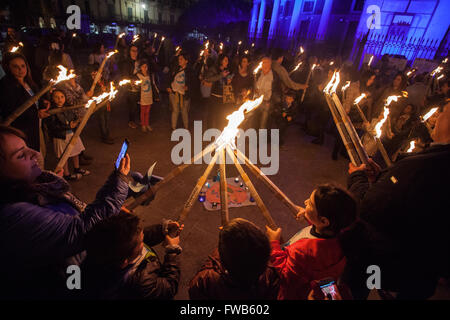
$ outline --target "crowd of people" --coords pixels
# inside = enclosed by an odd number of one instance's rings
[[[0,202],[0,249],[3,299],[56,299],[172,299],[177,294],[180,278],[179,256],[183,253],[180,240],[184,226],[170,220],[144,228],[138,216],[120,210],[128,194],[128,184],[131,161],[127,154],[99,191],[94,202],[88,205],[71,193],[68,181],[79,180],[90,171],[80,167],[90,164],[82,139],[78,137],[70,155],[73,171],[66,162],[62,174],[44,170],[47,145],[51,142],[57,159],[61,156],[84,115],[86,107],[54,113],[52,109],[85,104],[91,98],[109,90],[108,82],[128,79],[132,81],[122,93],[123,108],[128,108],[127,125],[149,135],[152,131],[150,114],[154,103],[171,108],[170,125],[172,130],[178,129],[180,114],[182,127],[189,130],[192,105],[201,107],[208,127],[223,129],[226,116],[245,101],[264,95],[262,104],[249,114],[245,126],[258,129],[280,129],[280,145],[285,142],[286,128],[297,123],[314,139],[310,142],[323,145],[328,132],[336,139],[331,158],[348,157],[331,116],[323,91],[336,70],[340,70],[341,82],[337,92],[371,159],[370,163],[357,167],[350,163],[347,188],[331,184],[319,185],[305,202],[305,208],[299,207],[298,217],[310,223],[284,244],[281,240],[281,229],[261,228],[244,219],[233,219],[220,230],[217,248],[189,283],[190,299],[330,299],[317,285],[320,280],[332,278],[336,281],[340,299],[366,299],[369,291],[367,284],[367,266],[380,266],[382,281],[381,295],[386,298],[425,299],[433,296],[438,282],[450,276],[450,241],[445,232],[449,222],[447,189],[439,184],[450,180],[450,121],[448,66],[444,64],[443,79],[437,80],[426,73],[400,71],[390,66],[386,55],[374,66],[364,65],[360,68],[337,57],[318,57],[304,53],[293,55],[281,49],[229,48],[211,40],[203,44],[199,52],[179,45],[168,59],[161,59],[152,42],[144,39],[128,43],[124,36],[117,44],[118,53],[108,60],[96,86],[90,87],[108,51],[103,43],[96,43],[84,66],[75,66],[77,78],[59,83],[8,126],[0,126],[0,182],[3,191]],[[59,33],[48,41],[47,59],[42,59],[42,53],[35,52],[32,60],[19,52],[9,52],[19,41],[12,38],[5,45],[2,64],[5,75],[0,81],[1,119],[5,119],[58,74],[57,66],[74,68],[70,54],[65,49],[69,41]],[[390,112],[380,138],[393,164],[388,166],[374,144],[372,131],[383,115],[383,109],[389,96],[403,97],[389,105]],[[100,137],[105,144],[115,143],[110,131],[111,106],[109,102],[103,109],[97,111]],[[78,265],[82,271],[82,290],[67,290],[65,269],[70,265]],[[439,110],[425,123],[421,117],[435,105]],[[353,101],[362,94],[366,97],[359,103],[365,119],[355,109]],[[165,255],[161,261],[152,246],[164,245]],[[416,142],[414,152],[406,152],[411,141]]]

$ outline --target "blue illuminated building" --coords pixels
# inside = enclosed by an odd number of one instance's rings
[[[448,55],[450,37],[449,32],[449,26],[450,0],[254,0],[249,25],[249,40],[254,41],[260,45],[279,46],[290,49],[294,49],[301,45],[315,51],[329,52],[353,59],[373,54],[379,58],[384,54],[404,56],[410,61],[416,58],[437,59]]]

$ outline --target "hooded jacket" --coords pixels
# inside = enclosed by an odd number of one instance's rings
[[[271,241],[272,252],[271,255],[271,262],[280,274],[281,280],[280,290],[278,296],[278,300],[306,300],[311,289],[312,291],[311,282],[315,280],[319,280],[330,277],[337,280],[342,274],[346,265],[346,261],[337,238],[317,238],[315,239],[305,238],[299,240],[288,246],[282,249],[279,241]]]

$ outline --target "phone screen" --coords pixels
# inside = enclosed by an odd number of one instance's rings
[[[115,164],[116,169],[119,169],[120,163],[123,157],[126,155],[128,148],[129,143],[127,139],[126,138],[122,145],[121,149]]]
[[[330,295],[333,300],[336,300],[337,296],[337,290],[338,290],[336,286],[335,281],[331,281],[325,284],[321,285],[320,284],[320,288],[325,296],[326,296]]]

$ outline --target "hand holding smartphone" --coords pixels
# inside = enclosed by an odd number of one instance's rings
[[[119,154],[116,160],[115,165],[116,170],[119,170],[120,165],[121,161],[125,156],[128,150],[129,144],[129,142],[126,138],[123,143]]]

